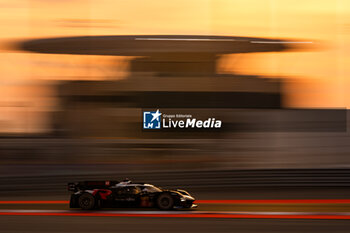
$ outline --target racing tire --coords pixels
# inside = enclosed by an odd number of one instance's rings
[[[94,196],[88,193],[84,193],[79,197],[78,201],[80,209],[81,207],[84,210],[90,210],[95,209],[96,205],[96,200]]]
[[[163,193],[158,196],[156,203],[157,203],[157,207],[162,210],[168,210],[173,209],[174,205],[174,200],[172,196],[168,193]]]

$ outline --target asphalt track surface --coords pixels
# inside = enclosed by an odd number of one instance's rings
[[[155,209],[105,209],[94,211],[70,210],[67,205],[67,201],[61,200],[47,201],[28,201],[0,201],[0,232],[129,232],[230,232],[349,232],[350,222],[350,199],[321,199],[315,200],[305,199],[303,200],[198,200],[199,210],[160,211]],[[306,208],[310,212],[303,212]]]
[[[0,219],[0,232],[5,232],[9,233],[14,232],[18,233],[31,232],[87,232],[107,232],[164,232],[241,232],[245,233],[256,232],[334,232],[349,232],[350,222],[345,220],[305,220],[257,219],[225,219],[215,218],[211,219],[179,218],[152,218],[146,217],[142,218],[124,217],[120,218],[84,217],[54,216],[2,216]]]
[[[160,211],[156,209],[103,209],[96,211],[83,211],[78,209],[70,210],[67,204],[67,196],[0,196],[0,232],[124,232],[263,232],[349,232],[350,226],[350,201],[348,189],[323,189],[298,190],[292,191],[292,189],[278,192],[274,190],[260,190],[256,192],[245,190],[228,191],[217,194],[201,192],[197,193],[199,207],[195,210]],[[217,197],[211,199],[207,197]]]

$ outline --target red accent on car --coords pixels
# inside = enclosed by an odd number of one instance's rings
[[[93,193],[92,193],[94,196],[98,193],[100,195],[101,199],[106,200],[108,195],[112,194],[112,191],[107,189],[94,189]]]

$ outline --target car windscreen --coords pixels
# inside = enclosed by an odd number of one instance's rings
[[[151,185],[145,185],[142,190],[143,191],[151,193],[158,192],[162,192],[162,190],[155,186]]]

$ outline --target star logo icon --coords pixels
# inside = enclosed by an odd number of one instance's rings
[[[143,114],[143,129],[161,129],[161,116],[162,114],[158,108],[157,111],[144,111]]]
[[[152,122],[155,120],[159,121],[159,116],[160,116],[163,114],[159,112],[159,110],[158,108],[156,112],[151,114],[153,117],[151,121]]]

